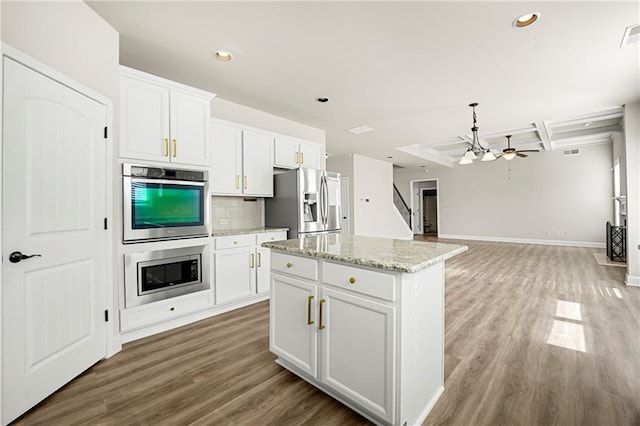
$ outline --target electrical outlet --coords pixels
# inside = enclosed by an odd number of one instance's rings
[[[228,219],[219,219],[219,223],[220,225],[224,225],[228,224]]]

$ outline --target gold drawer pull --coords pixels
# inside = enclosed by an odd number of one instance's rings
[[[307,324],[310,325],[314,324],[314,322],[311,318],[311,309],[312,301],[314,297],[315,296],[311,295],[309,296],[308,297],[307,305],[308,311]]]
[[[354,284],[356,282],[356,278],[354,277],[350,277],[349,279],[349,283],[352,284]]]
[[[325,328],[325,326],[323,323],[323,306],[326,301],[324,300],[326,299],[321,299],[319,305],[319,329],[321,330]]]
[[[251,253],[251,268],[254,268],[255,264],[255,258],[253,253]]]
[[[165,143],[164,148],[165,148],[164,152],[164,156],[167,157],[169,156],[169,140],[170,139],[166,138],[164,140]]]
[[[292,263],[287,263],[286,266],[287,268],[291,268],[293,266]]]
[[[173,157],[175,158],[177,155],[177,140],[175,139],[173,139]]]
[[[261,253],[258,253],[257,255],[258,257],[258,261],[257,266],[260,267],[261,267]]]
[[[304,162],[304,154],[302,151],[300,154],[300,164],[303,164]]]

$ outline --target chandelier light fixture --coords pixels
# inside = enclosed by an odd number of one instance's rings
[[[479,141],[477,122],[477,116],[475,111],[475,107],[478,106],[478,103],[472,103],[468,105],[472,107],[473,115],[472,140],[471,145],[464,154],[459,162],[460,165],[472,164],[474,159],[475,160],[479,158],[483,161],[491,161],[496,160],[495,154],[488,148],[483,148]]]

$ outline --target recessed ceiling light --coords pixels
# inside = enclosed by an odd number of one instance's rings
[[[358,135],[364,133],[369,132],[375,130],[374,128],[364,125],[360,125],[362,126],[355,127],[351,129],[348,129],[347,131]]]
[[[329,98],[325,97],[318,97],[316,100],[316,101],[321,103],[325,103],[329,101]]]
[[[521,15],[517,19],[513,21],[512,25],[516,28],[521,28],[526,27],[531,25],[538,20],[541,15],[541,12],[532,12]]]
[[[214,57],[219,60],[224,62],[231,61],[233,57],[231,53],[227,51],[221,50],[214,52]]]

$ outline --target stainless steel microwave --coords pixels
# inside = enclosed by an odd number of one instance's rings
[[[208,175],[206,171],[178,169],[128,164],[123,164],[123,243],[130,243],[143,241],[208,236]]]
[[[196,246],[194,247],[178,248],[143,252],[124,255],[125,287],[125,306],[128,308],[203,290],[210,289],[208,254],[205,246]]]

